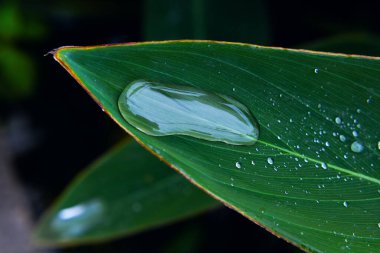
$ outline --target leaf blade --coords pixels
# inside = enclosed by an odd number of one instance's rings
[[[35,239],[38,243],[59,246],[68,246],[108,240],[153,228],[185,218],[218,206],[218,203],[193,186],[179,175],[169,170],[164,164],[148,154],[140,145],[133,141],[127,140],[112,149],[76,178],[59,199],[51,208],[39,223],[35,231]]]
[[[149,148],[199,186],[229,206],[275,233],[303,248],[315,251],[335,252],[347,249],[357,250],[374,249],[379,245],[378,215],[376,211],[378,204],[379,173],[375,165],[379,164],[379,154],[376,145],[380,137],[378,126],[379,118],[378,107],[380,88],[379,58],[365,57],[260,47],[244,44],[203,41],[175,41],[146,43],[105,47],[64,48],[55,55],[59,61],[78,75],[79,82],[104,106],[114,120],[141,142],[149,144]],[[128,124],[121,116],[115,103],[122,89],[128,82],[143,78],[164,83],[168,82],[196,87],[237,98],[250,109],[259,121],[261,128],[260,141],[253,147],[234,147],[217,143],[210,143],[192,138],[177,136],[155,138],[143,134]],[[361,123],[359,139],[367,146],[364,154],[355,154],[350,151],[350,143],[357,139],[351,132]],[[234,166],[237,161],[243,163],[243,170],[237,170]],[[356,224],[346,221],[354,219],[367,221]],[[342,143],[338,136],[344,134],[347,141]],[[317,243],[323,237],[328,244]],[[341,117],[342,125],[336,122],[337,117]],[[372,103],[366,103],[370,96]],[[251,159],[256,165],[249,165]]]

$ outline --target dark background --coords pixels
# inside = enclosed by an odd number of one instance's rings
[[[24,210],[33,224],[78,172],[125,135],[101,110],[70,76],[50,56],[43,57],[49,50],[66,45],[89,45],[137,41],[172,39],[209,39],[246,42],[256,44],[297,48],[312,48],[331,51],[379,55],[379,50],[380,16],[377,1],[286,1],[164,0],[126,1],[75,0],[63,1],[12,0],[0,2],[0,139],[5,143],[0,151],[8,157],[8,170],[15,182],[19,196],[24,202]],[[222,208],[192,219],[108,243],[65,249],[35,249],[29,252],[244,252],[299,252],[296,248],[282,240],[277,238],[233,211]],[[5,233],[8,229],[1,220],[7,219],[6,214],[0,213],[0,233]],[[8,201],[15,198],[12,194],[4,196],[0,208],[6,210]],[[0,242],[0,247],[6,250],[7,244],[18,243],[17,235],[13,241]],[[0,190],[4,191],[7,184],[4,177],[0,182]],[[335,43],[329,44],[329,37]],[[11,205],[18,205],[17,200]]]

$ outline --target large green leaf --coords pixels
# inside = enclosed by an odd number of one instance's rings
[[[174,41],[169,42],[137,43],[95,47],[65,47],[56,51],[55,57],[79,82],[119,125],[161,158],[165,160],[194,183],[224,203],[275,234],[306,250],[321,252],[380,252],[380,173],[379,169],[380,113],[380,58],[375,58],[261,47],[253,45],[204,41]],[[157,137],[144,134],[126,122],[119,112],[117,105],[118,98],[125,86],[137,79],[188,86],[232,97],[248,107],[260,124],[260,139],[254,146],[237,146],[197,139],[187,136],[173,136]],[[361,153],[354,153],[351,149],[351,143],[358,141],[365,147]]]
[[[205,194],[187,181],[180,175],[172,171],[163,163],[150,154],[134,141],[125,141],[105,155],[92,165],[71,184],[63,195],[42,220],[35,232],[35,237],[38,242],[55,245],[78,244],[108,239],[134,233],[181,219],[217,206],[219,203]]]

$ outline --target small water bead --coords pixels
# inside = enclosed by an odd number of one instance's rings
[[[321,165],[322,168],[326,170],[327,168],[327,164],[324,162],[322,162]]]
[[[315,68],[314,71],[315,74],[318,74],[319,73],[319,69],[317,68]]]
[[[347,201],[344,201],[343,204],[343,206],[347,208],[348,206],[348,205]]]
[[[133,126],[146,134],[154,136],[183,135],[189,136],[210,141],[217,141],[235,145],[253,145],[257,140],[259,136],[259,127],[256,120],[246,106],[231,98],[223,95],[208,92],[189,86],[184,86],[169,84],[163,84],[141,80],[137,80],[127,85],[119,97],[118,104],[120,112],[126,121]]]
[[[254,167],[255,163],[252,159],[251,163]]]
[[[346,137],[344,135],[340,135],[339,137],[340,141],[344,142],[345,140],[346,142]]]
[[[56,214],[53,217],[51,229],[51,232],[57,235],[63,235],[67,238],[71,238],[76,236],[81,235],[85,232],[92,229],[96,226],[98,221],[104,219],[106,215],[104,202],[95,199],[88,201],[79,203],[75,205],[62,209]],[[80,223],[80,226],[77,225]]]
[[[272,165],[274,162],[272,158],[270,157],[268,157],[267,160],[268,164]]]
[[[360,142],[356,141],[352,143],[351,146],[351,150],[356,153],[359,153],[363,151],[364,149],[364,147]]]
[[[138,202],[136,202],[132,204],[132,208],[134,212],[138,212],[137,213],[141,211],[142,207],[142,205]]]
[[[380,223],[377,224],[380,229]]]
[[[352,134],[354,137],[358,137],[358,132],[357,131],[353,131]]]
[[[237,162],[235,164],[236,168],[240,169],[241,167],[241,163]]]
[[[335,121],[337,124],[341,124],[342,122],[340,118],[341,117],[337,117],[336,116]]]
[[[378,150],[380,150],[380,141],[378,141],[378,145],[376,146],[378,146]]]

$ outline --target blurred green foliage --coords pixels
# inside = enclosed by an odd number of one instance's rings
[[[311,49],[312,50],[331,52],[335,52],[351,54],[356,54],[372,56],[380,56],[380,36],[371,33],[363,32],[353,32],[351,33],[344,33],[333,36],[308,43],[299,46],[299,48]]]
[[[13,101],[24,98],[32,94],[35,88],[36,80],[36,65],[31,56],[22,49],[20,45],[23,42],[29,42],[40,39],[45,34],[45,27],[39,22],[37,18],[24,15],[16,1],[9,1],[0,5],[0,89],[0,99],[2,100]]]
[[[154,0],[146,0],[144,7],[144,21],[143,25],[144,37],[148,40],[192,39],[202,39],[231,41],[246,42],[258,44],[268,44],[271,39],[268,14],[265,1],[259,0],[246,1],[244,0],[235,0],[233,5],[231,1],[223,0],[210,0],[206,1],[200,0],[162,0],[158,1]]]
[[[33,92],[34,88],[35,80],[35,67],[33,62],[29,55],[18,49],[8,45],[0,45],[0,68],[2,73],[1,78],[1,83],[4,85],[0,85],[0,94],[1,98],[11,100],[24,97],[29,95]]]

